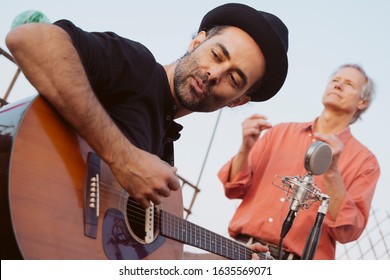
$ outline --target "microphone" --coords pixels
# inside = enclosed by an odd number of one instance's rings
[[[313,175],[321,175],[327,171],[329,167],[332,160],[332,153],[331,149],[329,145],[321,141],[317,141],[312,144],[307,151],[304,157],[304,167],[308,173],[301,178],[295,178],[292,182],[288,177],[284,177],[281,181],[288,181],[293,185],[294,192],[291,204],[290,209],[297,212],[304,206],[310,195],[313,193],[315,185],[314,182]]]
[[[293,191],[293,193],[289,212],[283,224],[281,234],[282,239],[286,236],[291,227],[297,213],[302,207],[308,208],[309,203],[307,203],[308,200],[312,202],[318,200],[320,190],[315,186],[313,175],[320,175],[326,172],[329,167],[332,160],[332,152],[329,145],[318,140],[311,145],[305,154],[304,159],[304,166],[307,172],[301,179],[299,176],[290,177],[292,176],[282,177],[283,186],[286,186]],[[287,193],[290,193],[289,189]]]

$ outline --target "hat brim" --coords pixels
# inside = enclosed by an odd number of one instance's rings
[[[228,26],[234,26],[243,30],[253,38],[259,46],[262,51],[266,61],[266,73],[262,80],[261,86],[250,94],[251,101],[264,101],[269,99],[275,95],[281,88],[285,81],[288,69],[288,60],[287,55],[288,43],[287,39],[288,31],[284,24],[275,16],[271,14],[257,10],[244,4],[237,4],[233,3],[223,5],[216,8],[207,13],[200,24],[199,31],[206,31],[214,27],[223,25]]]

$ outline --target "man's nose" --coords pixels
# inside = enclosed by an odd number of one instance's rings
[[[206,82],[209,86],[213,86],[217,84],[218,80],[217,76],[216,76],[214,71],[208,71],[207,74],[207,80],[203,82],[206,84]]]
[[[210,69],[207,72],[208,79],[208,83],[211,85],[215,85],[219,83],[223,78],[224,74],[226,71],[227,70],[223,68],[225,67],[219,66],[221,67],[217,67]]]
[[[336,82],[334,87],[338,89],[342,89],[344,84],[343,81],[336,81]]]

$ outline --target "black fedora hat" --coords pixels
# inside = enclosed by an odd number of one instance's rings
[[[250,92],[251,101],[264,101],[269,99],[277,93],[283,85],[287,75],[288,65],[287,50],[288,52],[288,30],[284,23],[279,18],[272,14],[257,10],[247,5],[235,3],[229,3],[217,7],[207,13],[200,24],[199,31],[207,31],[213,27],[222,25],[238,27],[250,35],[257,43],[261,49],[266,59],[266,73],[259,87]]]

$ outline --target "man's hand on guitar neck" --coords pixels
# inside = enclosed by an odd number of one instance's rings
[[[228,260],[228,258],[216,254],[210,253],[195,253],[184,251],[183,258],[185,260]],[[255,243],[250,245],[249,244],[248,248],[259,253],[265,253],[269,251],[268,247],[263,245],[259,243]],[[252,253],[252,260],[261,260],[260,256],[256,253]]]
[[[265,253],[269,251],[269,248],[266,246],[259,243],[254,243],[250,245],[249,244],[249,248],[254,251],[261,253]],[[260,260],[260,258],[258,254],[257,253],[253,253],[252,256],[252,260]]]

